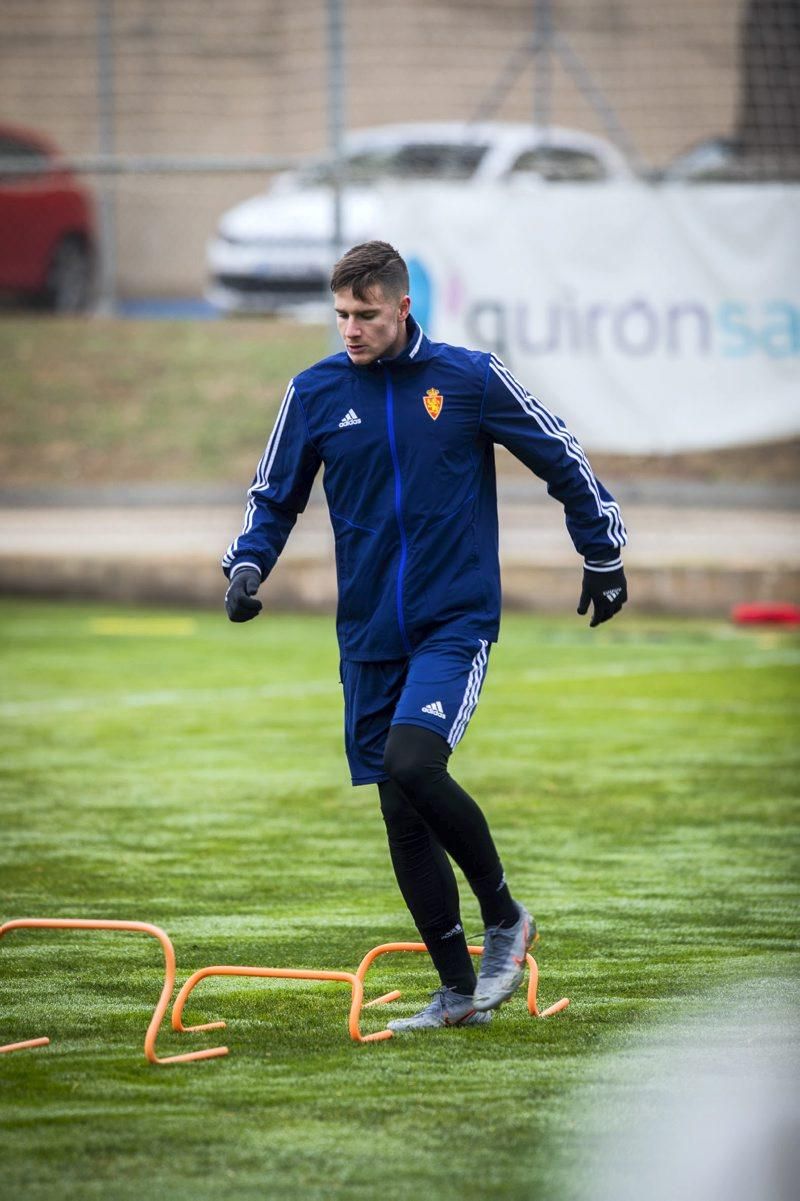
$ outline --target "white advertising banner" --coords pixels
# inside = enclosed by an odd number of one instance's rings
[[[800,188],[784,185],[487,185],[482,187],[437,184],[385,190],[386,231],[411,264],[413,309],[434,339],[495,351],[542,402],[563,418],[590,449],[630,452],[671,452],[777,439],[800,433]]]

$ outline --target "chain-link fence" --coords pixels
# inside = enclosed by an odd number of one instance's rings
[[[799,179],[800,166],[800,5],[790,0],[558,0],[409,0],[401,6],[360,0],[231,0],[223,6],[204,0],[1,0],[0,113],[9,126],[0,155],[16,160],[1,187],[20,186],[21,129],[45,132],[86,177],[98,203],[106,295],[198,294],[207,275],[205,245],[223,212],[263,188],[268,171],[313,155],[341,152],[343,131],[401,123],[513,124],[549,131],[544,141],[524,143],[495,170],[534,174],[547,180],[595,179],[630,172],[643,179]],[[455,174],[467,179],[482,156],[455,155],[441,130],[437,139],[421,135],[409,146],[372,147],[342,165],[333,175],[368,185],[376,176],[426,178]],[[302,206],[298,201],[299,227],[285,231],[287,243],[302,236]]]

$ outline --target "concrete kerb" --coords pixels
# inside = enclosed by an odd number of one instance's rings
[[[0,594],[88,599],[134,604],[188,605],[221,609],[226,585],[218,564],[223,549],[241,526],[241,503],[216,503],[206,494],[203,503],[178,503],[176,490],[169,494],[138,495],[134,503],[98,504],[42,504],[36,507],[0,506]],[[676,480],[674,506],[622,499],[632,541],[624,556],[632,585],[632,610],[702,616],[727,616],[734,604],[761,602],[800,603],[800,538],[793,508],[758,508],[687,505]],[[539,489],[521,498],[503,488],[500,518],[504,606],[509,609],[570,613],[578,601],[581,564],[564,529],[562,510]],[[337,599],[331,528],[323,503],[312,503],[302,516],[261,598],[269,609],[332,612]]]
[[[225,582],[215,562],[197,558],[146,561],[112,557],[63,558],[55,556],[0,556],[0,595],[109,601],[115,603],[197,607],[222,610]],[[727,616],[734,604],[781,600],[797,603],[800,598],[800,569],[771,566],[763,569],[667,564],[661,567],[632,567],[629,574],[636,587],[630,611],[698,616]],[[581,574],[577,566],[546,568],[523,563],[506,563],[503,570],[504,607],[508,610],[569,613],[576,607]],[[277,569],[262,594],[267,611],[333,612],[336,600],[335,573],[331,562],[297,559]]]

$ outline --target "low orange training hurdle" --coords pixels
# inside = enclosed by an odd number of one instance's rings
[[[156,1039],[174,989],[176,968],[173,944],[166,933],[158,926],[146,922],[130,921],[70,919],[42,919],[24,918],[10,921],[0,926],[0,938],[11,930],[23,928],[127,931],[145,933],[158,939],[164,952],[165,966],[165,976],[162,990],[145,1035],[144,1052],[149,1062],[157,1064],[171,1064],[211,1058],[227,1054],[227,1048],[217,1048],[192,1052],[161,1058],[157,1056],[155,1049]],[[0,1046],[0,1053],[40,1046],[49,1044],[49,1038],[45,1037]]]
[[[377,1042],[390,1039],[394,1033],[387,1029],[368,1034],[361,1034],[360,1023],[362,1009],[389,1003],[402,995],[397,989],[364,1002],[364,981],[369,968],[378,957],[392,952],[426,952],[426,944],[419,942],[395,942],[378,945],[366,953],[355,972],[220,965],[202,968],[193,973],[181,988],[174,1003],[171,1021],[173,1031],[194,1033],[223,1028],[227,1024],[222,1020],[190,1026],[183,1025],[182,1014],[189,995],[202,980],[214,976],[298,979],[350,984],[351,995],[348,1028],[351,1039],[360,1043]],[[146,922],[103,920],[25,918],[9,921],[0,927],[0,938],[9,931],[22,928],[65,929],[142,932],[157,938],[164,952],[165,968],[164,984],[145,1035],[144,1054],[151,1063],[165,1065],[197,1061],[228,1055],[228,1048],[224,1046],[164,1057],[156,1055],[155,1043],[175,986],[175,952],[169,936],[159,927]],[[541,1012],[537,1006],[538,967],[532,955],[526,955],[529,972],[527,1007],[532,1016],[544,1018],[565,1009],[570,1001],[565,997]],[[48,1045],[50,1038],[40,1037],[0,1046],[0,1054]],[[483,947],[470,945],[468,949],[473,956],[483,954]]]
[[[527,993],[527,1005],[529,1013],[534,1017],[545,1018],[563,1010],[569,1005],[569,998],[563,998],[541,1012],[537,1007],[538,966],[533,956],[528,952],[526,959],[529,970],[529,979]],[[419,942],[397,942],[379,945],[367,952],[356,971],[356,975],[363,981],[370,966],[381,955],[394,952],[427,952],[426,944]],[[366,1003],[367,1007],[389,1002],[400,997],[401,993],[396,990]],[[468,945],[469,952],[473,955],[482,955],[484,946]]]
[[[351,1002],[348,1020],[348,1027],[351,1038],[358,1042],[376,1042],[392,1037],[392,1031],[385,1030],[363,1036],[360,1030],[360,1016],[363,1006],[363,980],[356,974],[344,971],[310,970],[238,966],[211,966],[197,970],[182,987],[175,1001],[171,1020],[173,1030],[185,1032],[198,1032],[222,1028],[226,1025],[225,1021],[218,1021],[186,1027],[182,1021],[183,1008],[191,992],[200,981],[211,976],[239,976],[347,982],[351,987]],[[224,1053],[224,1049],[219,1049],[219,1053]]]

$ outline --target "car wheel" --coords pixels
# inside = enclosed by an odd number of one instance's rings
[[[85,244],[75,237],[67,237],[58,243],[53,253],[47,277],[43,299],[47,308],[58,313],[74,313],[84,311],[88,306],[91,294],[92,274],[91,254]]]

